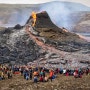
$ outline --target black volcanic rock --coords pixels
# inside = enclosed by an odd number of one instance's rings
[[[40,53],[38,53],[40,48],[38,48],[40,47],[36,45],[35,42],[32,41],[28,35],[27,33],[26,35],[26,33],[22,35],[19,37],[18,36],[18,41],[16,38],[16,43],[15,41],[13,46],[13,40],[11,45],[11,43],[7,43],[7,42],[10,38],[10,36],[16,33],[16,31],[12,29],[7,28],[9,29],[3,31],[3,33],[0,33],[0,63],[9,63],[13,61],[16,63],[26,63],[30,61],[36,60],[37,57],[38,59],[39,54]],[[20,31],[19,29],[17,32]],[[9,32],[10,30],[10,34]],[[14,38],[13,36],[12,38]]]
[[[22,29],[22,26],[20,24],[16,24],[18,25],[15,25],[14,29]]]
[[[24,64],[31,61],[36,60],[40,57],[44,57],[47,52],[42,51],[42,47],[38,46],[31,38],[26,32],[25,29],[25,27],[21,28],[21,26],[17,25],[13,28],[9,28],[5,29],[2,31],[0,31],[0,63],[5,63],[15,61],[16,63],[20,63],[20,64],[24,63]],[[54,25],[50,19],[50,18],[46,12],[36,13],[37,18],[36,22],[35,27],[31,27],[39,33],[37,36],[41,38],[43,37],[45,40],[45,44],[48,44],[56,48],[56,49],[65,51],[70,52],[76,51],[81,49],[82,48],[81,44],[86,42],[83,39],[79,38],[79,36],[73,33],[71,33],[67,31],[66,32],[64,27],[64,29],[60,28],[59,28],[55,25]],[[26,24],[30,24],[31,26],[31,20],[32,18],[31,15]],[[14,30],[17,29],[19,30]],[[42,52],[39,51],[41,50]]]
[[[14,29],[21,29],[23,27],[19,24],[15,25]]]
[[[36,18],[37,16],[36,21],[35,28],[51,28],[49,27],[54,28],[58,28],[55,24],[54,25],[46,11],[42,11],[44,12],[38,13],[36,14]],[[26,24],[30,24],[32,17],[31,15],[29,19],[28,19]],[[60,29],[61,28],[59,28],[59,29]]]
[[[55,24],[54,25],[46,11],[44,11],[42,12],[37,14],[37,18],[35,27],[38,28],[50,28],[50,27],[54,28],[58,28]],[[61,28],[59,28],[59,29],[60,29]]]

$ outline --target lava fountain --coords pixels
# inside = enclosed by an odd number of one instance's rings
[[[31,15],[33,19],[33,23],[32,25],[34,28],[36,21],[36,13],[34,12],[32,12],[32,15]]]

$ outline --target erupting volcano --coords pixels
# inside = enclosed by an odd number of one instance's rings
[[[55,25],[51,20],[47,12],[45,11],[42,12],[38,13],[32,12],[31,16],[29,18],[24,26],[16,25],[15,27],[11,28],[6,28],[5,30],[1,31],[0,32],[0,39],[1,37],[0,49],[0,57],[1,61],[0,62],[3,63],[8,62],[12,64],[12,62],[16,64],[27,64],[27,63],[31,65],[41,65],[47,67],[47,68],[52,67],[64,67],[71,68],[85,66],[85,67],[89,65],[89,63],[82,63],[82,61],[90,62],[89,57],[90,57],[88,53],[89,51],[90,45],[87,41],[82,38],[80,38],[77,34],[69,32],[66,28],[60,28]],[[83,54],[83,53],[87,53],[88,54]]]
[[[34,26],[35,26],[35,23],[36,21],[37,22],[36,20],[37,16],[36,18],[36,13],[33,13],[31,21],[29,21],[34,23],[32,25],[27,25],[26,27],[26,31],[32,39],[34,42],[35,40],[35,43],[41,47],[46,51],[53,52],[60,54],[63,56],[62,52],[61,52],[57,49],[55,47],[48,45],[50,44],[45,44],[45,40],[44,37],[38,36],[33,35],[32,30],[33,29],[33,32],[36,28]],[[47,12],[43,12],[41,13],[45,13]],[[34,20],[32,21],[32,18]],[[31,28],[34,27],[34,28],[35,29]],[[34,22],[33,21],[35,21],[35,22]]]
[[[90,34],[87,34],[87,32],[90,32],[89,27],[90,29],[90,8],[78,3],[64,2],[59,2],[55,1],[53,2],[49,2],[41,4],[18,4],[12,5],[8,4],[1,4],[0,7],[0,25],[1,23],[0,32],[0,86],[0,90],[73,90],[77,90],[81,89],[85,90],[90,89],[90,78],[89,74],[90,68]]]

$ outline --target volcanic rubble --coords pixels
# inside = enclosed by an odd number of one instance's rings
[[[36,15],[36,22],[34,27],[33,28],[31,24],[32,18],[32,16],[31,15],[24,26],[21,26],[18,24],[14,27],[3,28],[3,30],[0,30],[0,63],[20,64],[26,64],[37,63],[37,65],[43,65],[44,63],[44,66],[49,67],[54,66],[54,67],[58,66],[67,67],[75,67],[86,66],[90,66],[90,62],[89,57],[90,47],[90,43],[89,43],[85,40],[81,38],[77,35],[74,33],[69,32],[68,30],[64,28],[60,28],[53,24],[48,15],[47,12],[43,11],[44,12],[38,13]],[[26,27],[28,24],[30,27],[30,29],[27,34]],[[42,45],[39,45],[38,42],[40,43],[41,41]],[[30,31],[31,37],[29,34]],[[32,36],[35,37],[35,38],[32,38]],[[37,40],[37,42],[34,40],[35,39]],[[89,63],[85,63],[88,62],[89,62]]]

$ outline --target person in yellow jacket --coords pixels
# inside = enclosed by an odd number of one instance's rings
[[[1,74],[2,79],[5,79],[5,76],[3,70]]]

